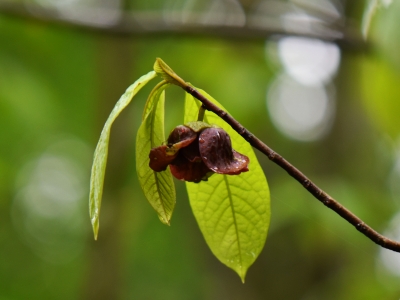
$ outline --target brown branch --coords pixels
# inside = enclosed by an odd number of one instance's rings
[[[203,107],[219,116],[226,122],[248,142],[255,148],[262,152],[264,154],[272,161],[285,170],[316,198],[354,226],[359,231],[377,244],[385,248],[392,250],[396,252],[400,252],[400,243],[390,239],[378,233],[365,223],[358,217],[334,199],[321,189],[309,179],[300,171],[281,156],[270,148],[249,131],[229,114],[214,104],[197,90],[186,83],[182,88],[188,93],[202,102]]]

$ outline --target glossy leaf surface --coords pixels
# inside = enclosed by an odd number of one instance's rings
[[[108,154],[108,147],[110,136],[111,127],[114,121],[126,106],[130,103],[132,99],[141,88],[152,79],[156,77],[156,73],[152,71],[137,80],[137,81],[127,88],[126,92],[121,97],[116,104],[106,122],[101,133],[101,135],[94,153],[93,165],[92,165],[90,185],[89,210],[92,225],[95,239],[97,239],[99,227],[99,218],[105,174]]]
[[[169,168],[162,172],[155,172],[149,166],[149,154],[151,149],[159,146],[165,141],[164,130],[164,89],[169,85],[165,84],[160,84],[151,94],[146,105],[148,109],[144,114],[144,118],[137,134],[136,141],[136,167],[139,181],[146,198],[157,213],[162,223],[169,225],[176,200],[176,194],[173,179]]]
[[[196,219],[207,243],[214,254],[220,261],[237,272],[243,282],[248,269],[260,253],[265,243],[270,220],[270,198],[268,185],[265,177],[251,146],[227,124],[217,116],[210,112],[206,112],[204,122],[217,125],[225,130],[230,135],[233,148],[250,158],[249,171],[238,175],[226,175],[214,174],[206,182],[194,183],[186,182],[190,203]],[[187,93],[185,101],[185,123],[196,120],[200,103]],[[223,109],[219,103],[203,91],[201,91],[207,98]]]

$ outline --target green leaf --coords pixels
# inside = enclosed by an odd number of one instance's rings
[[[190,203],[196,219],[206,241],[214,255],[223,263],[237,272],[243,282],[247,271],[258,256],[264,246],[270,221],[270,197],[267,181],[251,146],[225,122],[213,113],[206,111],[205,116],[205,121],[223,128],[231,137],[233,148],[239,152],[249,157],[250,161],[249,167],[250,171],[235,176],[215,174],[205,182],[195,183],[186,182]],[[195,120],[201,103],[187,93],[185,101],[185,123]],[[223,109],[219,103],[205,92],[200,90],[208,99]]]
[[[385,7],[390,7],[388,6],[392,4],[392,1],[380,0],[369,0],[367,4],[363,14],[361,28],[364,39],[367,39],[373,19],[376,14],[380,8]]]
[[[99,226],[99,216],[100,212],[103,188],[106,167],[108,154],[108,149],[111,127],[114,121],[125,107],[130,103],[132,99],[142,87],[146,85],[149,81],[157,76],[155,72],[152,71],[143,76],[130,86],[127,89],[118,101],[113,109],[104,126],[101,135],[94,153],[94,158],[91,173],[89,204],[89,209],[90,217],[94,233],[94,237],[97,241]]]
[[[180,86],[181,87],[185,87],[186,84],[185,81],[176,74],[161,58],[156,58],[153,68],[156,73],[169,83]]]
[[[136,143],[136,166],[139,182],[147,199],[156,212],[163,223],[169,225],[175,204],[176,200],[176,194],[172,175],[169,169],[161,172],[155,172],[149,166],[149,154],[151,149],[159,146],[165,142],[164,129],[164,90],[169,84],[163,81],[153,89],[146,104],[144,118],[137,134]]]

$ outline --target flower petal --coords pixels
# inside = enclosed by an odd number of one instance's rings
[[[197,162],[191,162],[184,157],[183,155],[179,154],[175,160],[170,165],[170,169],[173,176],[180,180],[198,183],[202,180],[206,180],[214,173],[210,169],[209,170],[203,161]]]
[[[164,145],[157,147],[150,150],[150,152],[149,156],[150,160],[149,165],[151,169],[157,172],[163,171],[166,170],[167,166],[176,158],[177,154],[178,153],[176,153],[172,155],[168,153],[170,153],[168,150],[168,146]]]
[[[178,125],[180,126],[175,127],[168,137],[168,146],[169,144],[172,149],[173,147],[176,151],[181,148],[185,147],[192,143],[197,137],[197,133],[192,130],[192,129],[188,127],[183,125]]]
[[[236,175],[248,171],[248,165],[249,161],[248,157],[239,153],[232,149],[230,137],[223,128],[207,128],[200,133],[199,140],[199,148],[201,157],[207,167],[214,172],[221,174]]]
[[[202,162],[202,161],[199,150],[199,142],[197,138],[196,140],[186,147],[182,149],[181,150],[182,155],[189,161],[192,162]]]

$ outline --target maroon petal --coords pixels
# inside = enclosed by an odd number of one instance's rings
[[[168,146],[164,145],[151,149],[149,156],[150,160],[149,164],[150,168],[157,172],[164,171],[171,162],[176,158],[177,154],[177,152],[173,155],[168,154]]]
[[[221,174],[236,175],[248,171],[248,165],[249,161],[248,157],[239,153],[232,149],[230,137],[222,128],[207,128],[200,133],[199,140],[199,148],[201,157],[207,167],[214,172]]]
[[[237,175],[241,173],[241,172],[245,172],[249,171],[248,166],[249,162],[249,158],[246,156],[232,149],[234,157],[234,161],[232,165],[236,166],[235,167],[234,170],[225,174],[232,175]]]
[[[170,134],[168,138],[168,145],[172,145],[176,150],[180,150],[179,149],[187,146],[193,142],[197,137],[197,133],[195,132],[191,129],[190,128],[183,125],[178,125],[180,126],[175,127],[173,131]]]
[[[170,165],[170,169],[173,176],[180,180],[198,183],[202,180],[207,180],[213,173],[202,161],[198,162],[191,162],[186,159],[183,155],[179,154],[177,158]]]
[[[197,138],[196,140],[186,147],[180,150],[182,154],[185,158],[191,162],[202,162],[202,161],[199,150],[199,142]]]
[[[168,145],[164,145],[151,149],[149,156],[150,160],[149,164],[150,168],[157,172],[164,171],[171,162],[177,157],[179,149],[189,146],[198,137],[197,133],[188,127],[182,125],[175,127],[169,136],[168,141]]]

